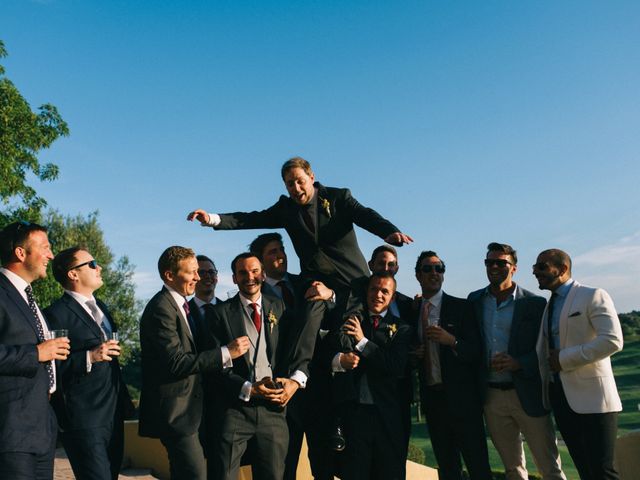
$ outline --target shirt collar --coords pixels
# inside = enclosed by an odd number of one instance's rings
[[[95,302],[95,298],[93,296],[89,297],[87,297],[79,293],[65,289],[65,293],[66,293],[76,300],[76,301],[82,305],[86,304],[86,302],[92,300]]]
[[[571,277],[568,281],[556,288],[557,289],[552,292],[555,294],[562,297],[566,297],[571,287],[574,282],[572,278]]]
[[[204,306],[205,305],[214,305],[218,302],[216,302],[216,297],[214,296],[210,302],[206,302],[199,298],[195,296],[194,295],[193,299],[197,307],[198,306],[200,308]]]
[[[286,271],[281,280],[278,280],[271,277],[265,275],[265,282],[271,286],[277,286],[278,282],[284,281],[285,283],[289,283],[288,273]]]
[[[239,298],[241,302],[241,303],[245,309],[251,305],[253,303],[257,303],[261,308],[261,296],[254,302],[246,298],[240,293],[238,293]]]
[[[369,317],[377,316],[381,317],[381,319],[385,318],[389,310],[388,309],[378,313],[374,313],[370,311],[369,312]]]
[[[23,294],[25,293],[25,288],[31,284],[18,275],[11,271],[3,267],[0,270],[7,278],[17,290]]]
[[[514,301],[516,297],[516,293],[518,289],[517,283],[516,285],[514,281],[514,285],[515,287],[512,291],[507,298],[511,297]],[[490,285],[488,285],[485,289],[485,296],[491,296],[492,298],[496,298],[493,294],[490,289]]]
[[[172,297],[176,302],[178,306],[182,308],[184,303],[186,302],[186,298],[171,287],[165,283],[164,285]]]
[[[438,292],[429,299],[427,299],[423,298],[422,300],[423,304],[424,302],[428,302],[432,304],[434,308],[439,308],[442,300],[443,295],[443,291],[441,288]]]

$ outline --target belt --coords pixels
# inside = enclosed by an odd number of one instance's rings
[[[491,388],[502,390],[510,390],[515,388],[515,386],[513,382],[488,382],[488,387]]]

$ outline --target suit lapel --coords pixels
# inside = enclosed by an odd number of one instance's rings
[[[63,300],[67,305],[70,310],[76,314],[81,320],[98,338],[102,338],[103,334],[102,330],[95,321],[77,301],[69,295],[66,292],[63,297]]]
[[[99,307],[109,322],[111,326],[111,328],[113,332],[117,332],[118,330],[117,325],[110,313],[109,309],[107,307],[105,303],[96,298],[96,302]]]
[[[317,205],[316,209],[317,217],[317,230],[316,237],[318,236],[320,231],[328,224],[333,213],[333,204],[332,199],[329,199],[327,193],[328,193],[325,187],[321,184],[317,183],[318,190],[317,193]]]
[[[181,330],[184,331],[188,340],[191,344],[191,348],[195,350],[195,342],[191,332],[189,326],[184,324],[188,323],[181,315],[180,309],[184,310],[182,306],[177,304],[175,300],[169,291],[163,286],[163,292],[168,298],[175,311],[177,317],[177,321],[180,322]]]
[[[238,293],[233,298],[228,301],[228,315],[224,318],[228,332],[230,341],[238,337],[247,336],[246,329],[244,325],[244,316],[245,314],[244,309],[240,300],[240,294]],[[248,350],[243,356],[247,369],[250,369],[251,364],[250,353]]]
[[[17,309],[21,311],[27,322],[34,331],[37,338],[38,336],[38,330],[35,317],[28,304],[10,281],[6,278],[4,274],[0,273],[0,283],[5,289],[9,298],[13,301]]]
[[[562,310],[560,314],[559,323],[559,334],[560,348],[565,345],[568,326],[568,316],[571,310],[573,300],[578,290],[579,285],[578,282],[574,281],[568,293],[563,306]]]
[[[262,310],[263,314],[262,323],[262,328],[265,329],[265,338],[267,342],[267,355],[273,365],[274,362],[274,354],[278,343],[279,331],[278,324],[281,317],[281,312],[278,311],[276,304],[273,304],[267,297],[263,296],[262,299]]]

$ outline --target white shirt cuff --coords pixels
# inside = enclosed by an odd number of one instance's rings
[[[356,344],[355,348],[360,352],[362,352],[364,349],[369,340],[365,337],[364,337]]]
[[[233,366],[233,362],[228,348],[227,346],[222,346],[221,349],[222,360],[223,368],[230,368]]]
[[[346,370],[341,366],[340,361],[340,357],[343,353],[338,353],[333,357],[331,365],[333,373],[345,372]]]
[[[290,377],[290,379],[295,381],[299,384],[301,389],[303,389],[306,387],[307,377],[305,373],[299,370],[296,370]]]
[[[209,222],[202,225],[205,226],[214,227],[219,225],[221,223],[221,219],[219,215],[214,213],[208,213],[209,217]]]
[[[251,393],[252,383],[247,381],[245,381],[245,382],[241,388],[239,399],[243,401],[247,402],[249,401],[251,397]]]

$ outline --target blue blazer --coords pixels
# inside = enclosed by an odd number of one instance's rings
[[[57,424],[48,400],[48,377],[44,364],[38,361],[37,346],[38,342],[36,320],[28,305],[20,294],[7,278],[0,272],[0,452],[21,452],[39,454],[44,454],[52,448],[57,431]]]
[[[512,373],[515,389],[524,410],[529,416],[537,417],[545,415],[548,411],[543,407],[541,381],[536,350],[536,342],[546,304],[545,299],[517,286],[516,288],[514,310],[507,353],[519,361],[522,369]],[[486,342],[484,330],[483,315],[483,299],[486,288],[469,293],[468,299],[473,303],[480,326],[480,334],[483,340],[481,344],[483,355],[482,367],[480,371],[480,380],[483,397],[486,392],[488,375],[488,366],[485,357]]]

